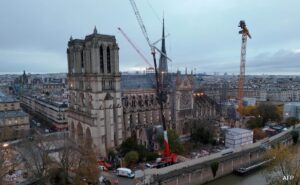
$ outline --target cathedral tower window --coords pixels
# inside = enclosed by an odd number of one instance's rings
[[[81,54],[81,68],[84,68],[84,54],[83,49],[80,54]]]
[[[107,47],[107,73],[111,73],[111,60],[110,49],[111,48]]]
[[[100,54],[100,72],[103,73],[104,73],[104,63],[103,52],[103,48],[101,44],[100,48],[100,52],[99,50]]]

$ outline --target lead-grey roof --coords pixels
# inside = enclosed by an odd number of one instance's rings
[[[122,75],[121,78],[121,89],[124,90],[142,89],[151,89],[155,88],[155,75],[153,74],[141,74],[136,75]]]
[[[21,110],[16,110],[18,111],[0,111],[0,117],[1,119],[8,118],[20,117],[24,117],[28,116],[28,114]]]
[[[149,73],[151,74],[135,74],[125,75],[121,75],[121,90],[125,90],[144,89],[153,89],[156,87],[155,74],[153,73]],[[171,90],[175,88],[176,86],[176,78],[177,74],[175,73],[168,73],[167,79],[164,79],[166,82],[164,86],[168,88],[167,89]],[[200,83],[202,80],[201,76],[195,76],[194,74],[193,79],[193,89],[199,89],[200,85]]]
[[[11,103],[19,101],[14,97],[8,96],[3,93],[0,91],[0,103]]]

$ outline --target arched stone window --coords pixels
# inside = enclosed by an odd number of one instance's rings
[[[81,53],[81,68],[84,68],[84,51],[82,49],[80,55]]]
[[[107,73],[111,73],[111,58],[110,49],[111,48],[107,47]]]
[[[82,93],[80,93],[80,101],[82,106],[85,106],[84,94]]]
[[[71,122],[71,129],[70,133],[72,141],[73,140],[75,140],[75,129],[74,124],[75,123]]]
[[[86,146],[90,148],[92,147],[92,138],[90,128],[87,128],[86,131],[86,139],[85,137]]]
[[[145,106],[148,106],[149,104],[148,97],[147,94],[144,98],[145,102]]]
[[[84,138],[83,129],[81,123],[78,123],[77,128],[77,141],[79,144],[83,144]]]
[[[132,107],[135,108],[136,106],[136,100],[134,95],[132,98]]]
[[[103,48],[101,44],[99,51],[100,61],[100,72],[103,73],[104,73],[104,63],[103,52]]]

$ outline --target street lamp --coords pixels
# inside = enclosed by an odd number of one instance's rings
[[[4,143],[2,146],[5,148],[6,148],[10,145],[8,143]]]

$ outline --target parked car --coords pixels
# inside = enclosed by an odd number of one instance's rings
[[[154,163],[155,164],[146,163],[145,166],[148,168],[154,168],[158,165]]]

